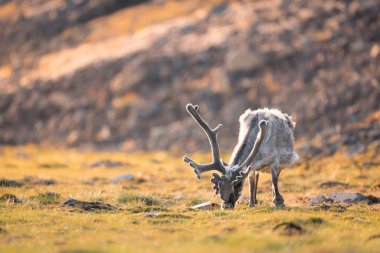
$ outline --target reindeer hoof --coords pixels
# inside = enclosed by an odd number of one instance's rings
[[[254,206],[258,204],[258,201],[257,200],[253,201],[250,200],[249,205],[249,207],[256,207]]]
[[[277,207],[285,207],[284,200],[282,199],[275,199],[273,202],[274,206]]]

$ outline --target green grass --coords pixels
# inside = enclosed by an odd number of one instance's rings
[[[158,206],[163,204],[159,201],[159,200],[154,197],[150,195],[133,194],[125,192],[118,197],[118,202],[124,204],[139,204],[141,203],[148,206]]]
[[[61,199],[61,196],[57,193],[51,192],[47,192],[45,193],[39,193],[38,195],[32,196],[30,197],[30,201],[33,202],[35,201],[36,202],[40,205],[44,206],[45,205],[49,205],[56,204],[60,203]]]
[[[41,180],[55,180],[58,184],[38,184],[24,180],[24,184],[17,187],[7,184],[0,185],[0,196],[15,196],[20,202],[8,201],[9,197],[0,202],[0,252],[186,252],[379,252],[380,238],[366,240],[371,236],[380,234],[380,205],[368,205],[363,203],[354,205],[330,204],[315,207],[307,206],[307,200],[319,194],[342,189],[337,186],[322,189],[321,183],[332,181],[347,183],[352,187],[344,190],[380,196],[380,189],[375,186],[380,184],[380,167],[376,165],[363,170],[352,164],[352,159],[359,164],[365,163],[372,155],[370,150],[353,158],[347,157],[342,153],[335,156],[309,160],[307,166],[303,163],[283,171],[280,178],[280,188],[287,206],[283,208],[271,207],[270,176],[265,174],[260,176],[259,184],[258,205],[253,208],[248,208],[248,184],[236,209],[225,211],[218,209],[207,211],[192,210],[189,206],[207,201],[221,202],[212,190],[208,174],[198,180],[191,169],[182,162],[181,154],[175,155],[164,153],[141,153],[127,154],[119,152],[103,153],[63,150],[27,146],[15,148],[0,148],[0,174],[2,179],[20,182],[25,178],[30,177]],[[99,201],[110,204],[117,208],[110,211],[94,212],[61,206],[69,197],[84,201]],[[128,163],[128,168],[90,168],[92,163],[106,159]],[[302,227],[302,233],[290,233],[282,227],[274,230],[276,224],[290,222]],[[132,173],[136,180],[119,184],[110,183],[114,177],[125,173]],[[194,161],[206,162],[210,159],[209,154],[193,154]],[[40,164],[60,164],[60,167],[44,166]],[[103,180],[92,180],[99,177]],[[379,164],[377,160],[372,164]]]

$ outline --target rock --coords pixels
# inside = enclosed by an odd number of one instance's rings
[[[357,203],[363,201],[367,201],[368,203],[368,198],[365,196],[359,193],[355,193],[337,192],[330,192],[327,196],[327,198],[333,200],[334,202],[352,204]]]
[[[369,195],[367,196],[368,200],[368,204],[371,205],[380,203],[380,198],[377,197],[372,195]]]
[[[305,149],[311,154],[331,154],[342,146],[356,146],[359,142],[363,147],[356,147],[355,152],[366,149],[369,145],[380,138],[380,129],[376,120],[371,124],[365,119],[378,110],[380,72],[372,70],[377,69],[380,46],[376,35],[380,28],[378,20],[379,4],[378,0],[354,1],[317,1],[239,1],[232,4],[228,2],[189,14],[189,9],[177,18],[150,26],[157,17],[146,17],[146,28],[131,30],[123,25],[138,27],[132,24],[107,23],[110,27],[122,25],[124,29],[116,27],[117,33],[106,40],[82,40],[82,33],[74,32],[69,36],[62,36],[61,32],[68,29],[91,30],[103,24],[97,17],[112,15],[130,6],[119,1],[100,0],[96,5],[89,1],[57,1],[49,9],[50,16],[41,11],[32,16],[17,14],[2,23],[2,39],[0,43],[0,130],[0,144],[45,143],[51,144],[63,141],[69,146],[97,148],[124,148],[128,150],[155,150],[208,151],[209,147],[204,135],[185,112],[184,104],[191,101],[208,105],[201,105],[201,111],[210,124],[225,123],[222,145],[231,150],[236,142],[236,135],[238,119],[241,110],[271,105],[292,113],[297,119],[296,135],[309,143]],[[22,3],[23,9],[30,5],[37,9],[44,8],[44,1],[16,1],[15,6]],[[360,129],[352,128],[356,123],[364,123]],[[335,82],[346,84],[332,86]],[[21,36],[27,33],[33,36]]]
[[[180,193],[182,194],[178,194],[172,197],[172,201],[173,200],[177,201],[183,199],[184,198],[184,194]]]
[[[210,202],[206,202],[196,205],[192,206],[191,209],[198,210],[212,210],[220,205],[218,205],[218,204]]]
[[[116,209],[116,208],[109,204],[98,202],[89,202],[81,201],[71,198],[67,200],[61,205],[64,207],[66,206],[76,208],[81,209],[85,211],[110,211]]]
[[[153,212],[145,212],[144,215],[146,217],[155,217],[160,215],[160,212],[156,211],[151,211]]]
[[[112,183],[116,184],[119,183],[126,181],[132,181],[134,180],[134,176],[130,173],[126,174],[124,174],[116,176],[112,181]]]
[[[332,200],[327,198],[323,195],[319,195],[309,200],[308,203],[311,206],[316,205],[326,202],[332,202]]]
[[[121,162],[108,160],[100,160],[95,162],[90,165],[91,168],[105,167],[110,168],[123,167],[125,164]]]

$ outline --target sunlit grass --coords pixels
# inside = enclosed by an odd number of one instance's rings
[[[271,206],[270,176],[265,174],[260,176],[258,197],[259,203],[255,208],[248,208],[248,184],[245,188],[243,196],[235,210],[225,211],[217,209],[210,211],[197,211],[189,208],[205,201],[219,202],[212,189],[207,174],[199,181],[182,160],[182,154],[173,155],[163,152],[152,153],[92,152],[24,146],[16,148],[0,148],[0,178],[24,183],[18,187],[0,186],[0,197],[6,194],[14,195],[23,203],[15,203],[7,195],[0,203],[0,252],[54,252],[58,251],[79,252],[265,252],[377,252],[380,242],[379,238],[367,241],[368,236],[380,234],[380,205],[359,204],[355,205],[329,204],[325,207],[309,207],[306,200],[319,194],[342,189],[338,188],[321,188],[320,184],[330,180],[350,184],[349,191],[380,196],[380,190],[374,186],[380,184],[380,157],[374,156],[371,148],[364,154],[348,157],[342,152],[332,157],[313,159],[282,171],[280,185],[287,207],[275,208]],[[69,197],[84,201],[97,201],[112,205],[115,210],[94,212],[61,206]],[[289,237],[280,230],[273,231],[274,226],[283,222],[291,222],[302,227],[303,232]],[[90,165],[99,160],[109,160],[125,164],[125,166],[110,168],[104,167],[94,168]],[[135,180],[117,184],[112,183],[112,178],[124,173],[131,173]],[[208,162],[210,154],[199,154],[191,156],[199,162]],[[45,180],[54,180],[56,184],[47,184]],[[365,169],[357,166],[366,163]],[[26,180],[32,176],[34,180]]]

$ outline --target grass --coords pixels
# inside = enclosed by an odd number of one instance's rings
[[[40,193],[37,195],[31,197],[30,199],[33,203],[34,200],[38,204],[42,206],[47,205],[57,204],[60,203],[61,197],[58,193],[51,192],[47,192],[45,193]]]
[[[118,202],[124,204],[139,204],[141,203],[148,206],[152,206],[157,205],[157,206],[161,205],[160,201],[158,200],[154,197],[150,195],[133,194],[125,192],[118,197]]]
[[[380,234],[380,205],[368,205],[364,203],[354,205],[330,204],[315,207],[307,206],[307,200],[312,197],[334,191],[360,192],[366,195],[380,196],[380,157],[374,155],[373,150],[351,157],[344,155],[344,151],[331,157],[317,158],[299,164],[282,172],[280,180],[280,188],[287,206],[283,208],[271,207],[270,176],[265,174],[260,176],[258,197],[259,203],[255,208],[248,208],[248,185],[244,190],[244,194],[235,210],[225,211],[217,209],[210,211],[196,211],[188,207],[206,201],[221,202],[211,188],[207,174],[200,181],[182,161],[181,154],[171,155],[163,152],[126,154],[119,152],[104,153],[54,149],[30,146],[17,147],[1,147],[0,152],[0,179],[24,183],[16,188],[9,184],[0,184],[0,197],[9,194],[21,201],[10,201],[6,198],[0,202],[0,252],[188,252],[378,252],[380,238],[366,240],[371,236]],[[69,198],[85,201],[99,201],[110,204],[117,208],[111,211],[91,212],[61,206]],[[108,168],[104,167],[91,168],[90,164],[101,160],[109,160],[125,163],[127,167]],[[291,233],[282,227],[273,230],[276,225],[289,222],[300,226],[303,233]],[[133,173],[135,180],[118,184],[112,184],[112,178],[125,173]],[[192,158],[200,162],[206,162],[210,159],[209,154],[193,154]],[[320,185],[329,181],[341,182],[351,186],[344,190],[340,185],[330,184]],[[56,184],[35,183],[39,180],[56,180]],[[41,164],[59,165],[55,166],[41,166]],[[360,167],[370,162],[371,166]],[[29,181],[24,178],[34,178]]]

